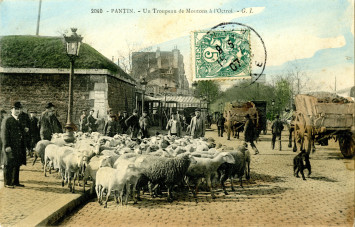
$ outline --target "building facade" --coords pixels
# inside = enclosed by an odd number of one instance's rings
[[[161,94],[166,92],[174,94],[184,95],[188,94],[189,90],[189,84],[185,74],[183,59],[183,56],[176,47],[171,51],[160,51],[159,47],[155,52],[132,52],[132,76],[137,82],[144,77],[148,83],[146,86],[146,94],[154,95]],[[166,91],[164,88],[166,83],[168,88]]]

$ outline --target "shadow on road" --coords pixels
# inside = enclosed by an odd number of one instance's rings
[[[316,177],[312,176],[307,178],[309,178],[309,179],[321,181],[330,182],[339,182],[335,180],[327,177],[321,176],[314,176]]]

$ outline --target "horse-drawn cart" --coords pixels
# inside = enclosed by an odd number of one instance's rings
[[[226,120],[225,125],[225,129],[227,133],[228,137],[229,140],[230,138],[230,134],[233,134],[234,138],[239,138],[239,133],[243,131],[245,122],[245,118],[244,118],[248,113],[254,122],[256,126],[259,119],[259,114],[255,104],[252,102],[248,102],[242,103],[234,102],[232,103],[226,103],[225,106],[223,115]]]
[[[309,153],[314,147],[315,142],[321,145],[328,145],[328,140],[333,138],[340,143],[339,144],[341,152],[345,158],[351,158],[354,154],[355,139],[354,130],[354,103],[351,99],[347,99],[333,94],[316,93],[311,95],[297,95],[295,99],[296,111],[294,114],[293,124],[294,130],[294,151],[297,151],[297,145],[300,150],[304,150]]]

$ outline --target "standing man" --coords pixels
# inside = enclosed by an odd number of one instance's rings
[[[171,116],[171,118],[168,122],[166,128],[168,131],[168,135],[180,137],[181,135],[181,123],[178,121],[177,116],[174,112]]]
[[[125,122],[127,119],[128,118],[127,111],[124,111],[123,114],[122,118],[120,119],[119,123],[121,127],[121,132],[122,134],[126,134],[128,129],[128,128]]]
[[[1,109],[0,112],[0,169],[4,168],[3,167],[2,160],[1,162],[2,158],[2,146],[1,133],[1,129],[2,121],[5,117],[6,111],[3,109]]]
[[[106,123],[104,127],[104,135],[112,137],[118,133],[117,121],[116,120],[115,121],[116,117],[115,115],[111,115],[109,120]]]
[[[54,113],[55,113],[55,107],[52,103],[48,103],[46,107],[46,110],[41,114],[40,123],[40,136],[42,140],[51,140],[53,134],[56,133],[63,133],[62,127],[60,123]]]
[[[97,121],[95,117],[93,116],[94,112],[94,111],[92,108],[89,113],[89,117],[88,115],[87,120],[88,132],[96,132],[97,130],[97,123],[96,123]]]
[[[149,138],[150,119],[146,110],[144,110],[142,115],[139,120],[139,124],[142,135],[142,139],[145,138]]]
[[[20,123],[24,132],[24,135],[25,147],[27,151],[29,156],[31,156],[31,140],[30,123],[30,119],[28,113],[25,113],[21,107],[20,113],[18,117]]]
[[[284,127],[282,121],[280,119],[279,115],[276,115],[276,118],[272,125],[272,149],[274,149],[276,140],[276,138],[278,138],[279,144],[279,151],[281,151],[281,133]]]
[[[134,111],[133,109],[133,114],[128,118],[126,119],[125,124],[129,127],[131,128],[131,139],[136,141],[139,130],[139,124],[138,111],[136,108]]]
[[[19,116],[21,112],[22,106],[20,102],[15,102],[11,110],[11,116],[6,117],[2,122],[1,130],[2,148],[2,157],[1,161],[4,166],[4,183],[5,187],[10,188],[14,188],[14,186],[21,187],[25,186],[19,182],[19,171],[21,165],[26,165],[26,150],[24,138],[25,133],[23,128],[19,120]]]
[[[29,129],[30,133],[31,140],[30,151],[30,156],[32,157],[33,150],[35,147],[38,141],[40,141],[40,132],[38,126],[38,120],[36,116],[37,112],[35,111],[29,111],[30,115],[29,119],[30,119]]]
[[[255,126],[252,120],[251,119],[249,114],[248,113],[245,117],[246,121],[245,124],[244,132],[244,136],[245,142],[249,142],[251,146],[255,152],[255,155],[259,154],[259,152],[257,148],[254,143],[254,141],[256,137],[256,132]]]
[[[82,113],[81,117],[80,115],[79,123],[80,131],[82,131],[84,133],[88,131],[88,126],[87,122],[88,124],[87,119],[88,121],[87,117],[88,117],[86,114],[86,110],[83,110]]]
[[[191,132],[191,136],[194,138],[204,137],[205,133],[205,122],[203,118],[201,116],[201,109],[199,108],[198,107],[195,111],[195,116],[191,119],[190,128]]]
[[[218,135],[219,137],[223,137],[224,128],[225,120],[225,119],[222,114],[218,113],[217,122]]]

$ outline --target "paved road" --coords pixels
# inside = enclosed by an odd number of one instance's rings
[[[251,169],[251,182],[244,181],[244,188],[237,187],[236,192],[230,192],[226,197],[218,187],[217,190],[218,199],[212,200],[207,192],[200,192],[198,204],[193,201],[191,193],[184,192],[178,193],[179,199],[170,204],[166,202],[165,198],[151,198],[147,195],[143,195],[143,201],[136,205],[130,202],[127,207],[120,207],[111,200],[106,209],[99,205],[94,199],[69,216],[59,224],[67,226],[305,226],[353,226],[354,222],[354,160],[343,159],[336,143],[332,142],[326,147],[317,146],[317,152],[311,155],[312,173],[311,177],[304,181],[293,176],[292,161],[295,154],[287,147],[286,136],[283,136],[283,151],[271,150],[270,141],[271,135],[263,135],[257,145],[261,154],[252,156]],[[206,133],[207,137],[212,136],[222,143],[231,146],[238,145],[242,142],[235,139],[227,142],[226,137],[222,138],[216,137],[216,131]]]

